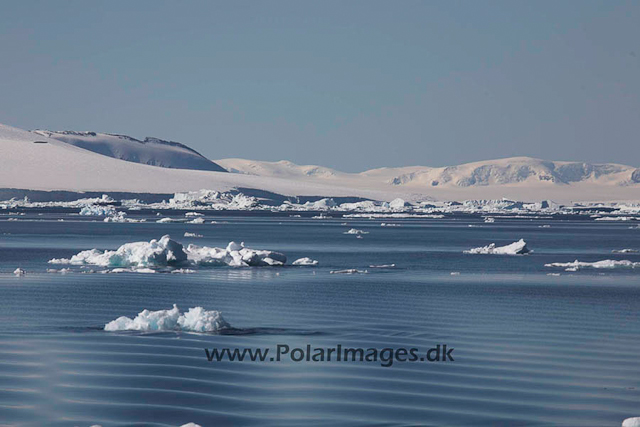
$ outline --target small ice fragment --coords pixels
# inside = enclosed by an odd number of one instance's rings
[[[312,259],[308,257],[303,257],[305,258],[300,258],[296,260],[292,263],[292,265],[301,266],[314,266],[318,265],[318,261]]]
[[[344,234],[360,235],[365,234],[369,234],[369,232],[353,228],[351,228],[351,229],[343,233]]]
[[[518,241],[505,246],[500,247],[496,247],[495,243],[491,243],[490,245],[483,247],[474,248],[463,252],[469,254],[482,254],[505,255],[521,255],[526,254],[531,252],[528,248],[526,243],[522,238]]]
[[[205,237],[201,234],[190,232],[185,232],[184,235],[184,237],[189,237],[200,238]]]
[[[345,269],[343,270],[334,270],[330,271],[330,274],[367,274],[368,270],[349,269]]]

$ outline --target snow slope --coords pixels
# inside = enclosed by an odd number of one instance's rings
[[[230,159],[214,162],[238,173],[156,167],[122,160],[99,154],[41,134],[0,125],[0,189],[50,190],[149,193],[171,193],[202,190],[229,191],[236,189],[258,189],[287,196],[358,197],[387,201],[400,198],[406,201],[499,199],[505,197],[510,199],[531,201],[552,200],[562,203],[574,201],[640,201],[640,172],[635,168],[619,165],[594,165],[564,162],[549,162],[527,158],[504,159],[487,162],[480,162],[446,168],[409,167],[376,169],[357,174],[341,172],[316,166],[299,166],[289,162],[259,162],[246,160]]]
[[[38,134],[4,125],[0,125],[0,188],[40,190],[93,191],[115,191],[149,193],[171,193],[204,189],[220,191],[228,191],[240,188],[260,189],[288,196],[315,196],[319,195],[336,196],[352,196],[355,190],[346,188],[274,178],[268,178],[211,171],[164,168],[120,160],[92,152],[61,141]],[[358,190],[359,196],[380,199],[391,196],[381,192],[362,191]]]
[[[555,184],[568,184],[585,182],[606,185],[631,185],[640,183],[640,169],[618,164],[592,164],[576,162],[547,161],[528,157],[514,157],[438,168],[421,166],[373,169],[359,173],[344,173],[326,167],[308,165],[300,166],[287,161],[271,162],[255,161],[240,159],[224,159],[215,161],[231,172],[264,176],[343,181],[346,180],[390,185],[408,188],[451,187],[464,187],[521,184],[547,186]]]
[[[206,158],[194,150],[180,143],[148,137],[141,141],[128,136],[102,133],[66,131],[57,132],[42,130],[34,130],[35,134],[59,140],[78,147],[121,160],[169,168],[203,170],[224,172],[225,169]]]
[[[591,164],[578,162],[548,161],[527,157],[515,157],[444,167],[433,167],[417,166],[373,169],[359,173],[346,173],[323,167],[310,165],[300,166],[287,161],[269,162],[240,159],[223,159],[215,161],[230,172],[268,177],[284,177],[304,182],[343,186],[354,188],[391,192],[406,200],[416,200],[427,196],[440,200],[497,199],[504,197],[519,200],[540,200],[549,199],[564,203],[574,201],[605,201],[640,200],[640,169],[618,164]]]

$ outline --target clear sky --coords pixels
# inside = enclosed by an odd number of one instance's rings
[[[212,159],[232,157],[324,165],[351,172],[382,166],[424,165],[437,166],[520,155],[549,159],[621,163],[640,167],[640,1],[369,1],[63,1],[1,1],[0,6],[0,122],[26,129],[85,130],[126,134],[140,138],[154,136],[186,143]]]

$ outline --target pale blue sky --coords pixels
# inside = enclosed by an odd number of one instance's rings
[[[640,1],[540,1],[262,1],[258,2],[168,1],[0,1],[0,122],[27,129],[90,130],[170,139],[186,143],[210,158],[238,157],[325,165],[352,172],[380,166],[426,165],[437,166],[523,154],[548,159],[622,163],[640,167]]]

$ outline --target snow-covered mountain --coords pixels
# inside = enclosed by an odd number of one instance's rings
[[[225,172],[223,168],[184,144],[148,137],[141,141],[125,135],[89,132],[35,130],[35,134],[59,140],[78,147],[121,160],[168,168],[216,171]]]
[[[407,189],[428,191],[435,188],[478,187],[512,185],[532,186],[546,188],[557,185],[566,185],[574,183],[588,183],[617,186],[632,186],[640,183],[640,169],[618,164],[593,164],[577,162],[548,161],[527,157],[515,157],[502,159],[477,162],[445,167],[432,167],[418,166],[374,169],[359,173],[346,173],[323,167],[310,165],[300,166],[287,161],[269,162],[238,159],[224,159],[215,161],[231,172],[270,177],[281,177],[330,182],[346,182],[352,185],[387,185]]]
[[[407,201],[500,199],[504,197],[524,201],[552,200],[563,203],[574,201],[640,201],[640,172],[634,167],[612,164],[590,164],[566,162],[552,162],[529,158],[516,158],[479,162],[443,168],[413,167],[375,169],[359,173],[346,173],[318,166],[299,166],[289,162],[265,162],[236,159],[227,159],[214,162],[236,173],[159,167],[123,160],[100,154],[48,136],[46,132],[30,132],[0,124],[0,189],[88,192],[169,193],[204,190],[224,191],[252,189],[254,195],[269,192],[286,196],[331,197],[357,197],[386,201],[402,198]]]

